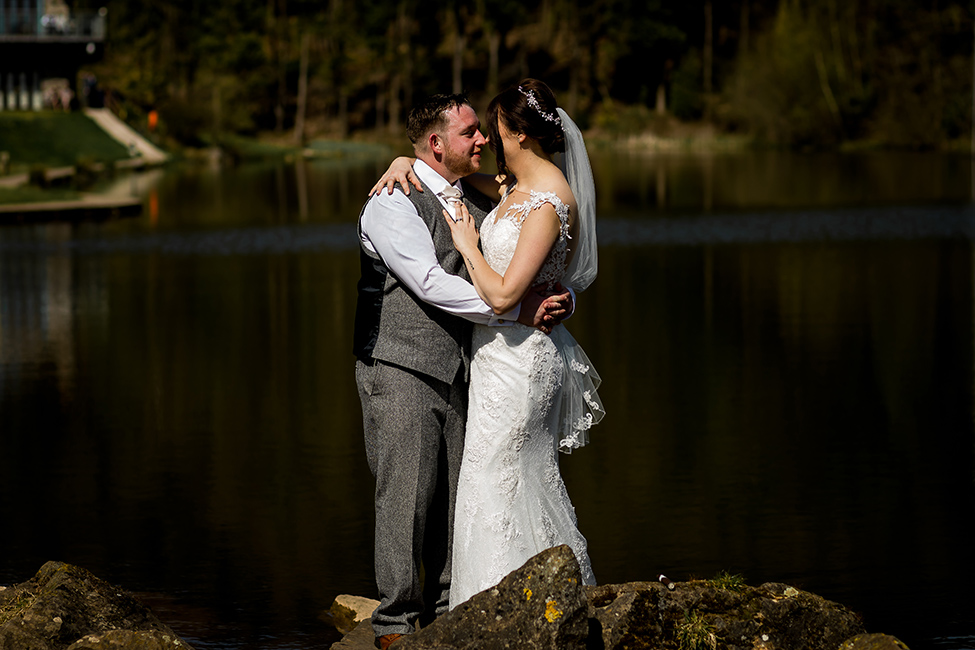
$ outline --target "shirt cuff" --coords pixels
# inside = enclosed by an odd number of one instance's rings
[[[520,303],[512,309],[502,315],[493,314],[490,319],[489,326],[509,326],[517,322],[520,315],[521,305]]]

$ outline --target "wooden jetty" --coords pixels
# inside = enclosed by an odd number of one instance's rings
[[[136,216],[142,213],[142,200],[129,197],[103,197],[95,195],[85,195],[77,200],[49,201],[14,204],[0,204],[0,224],[49,222],[54,221],[102,221],[117,218]]]

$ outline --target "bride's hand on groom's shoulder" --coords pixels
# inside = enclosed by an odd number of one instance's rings
[[[418,191],[423,192],[421,184],[412,167],[414,159],[402,156],[394,159],[387,170],[372,188],[369,193],[370,198],[373,194],[379,193],[385,187],[388,194],[392,194],[394,187],[397,182],[402,186],[405,195],[409,195],[410,191],[410,182],[417,188]]]

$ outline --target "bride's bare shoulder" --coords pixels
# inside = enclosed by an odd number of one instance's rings
[[[537,189],[537,191],[554,193],[561,201],[569,207],[571,212],[575,214],[576,206],[576,200],[564,176],[558,171],[546,176],[543,183],[539,184],[546,187]]]

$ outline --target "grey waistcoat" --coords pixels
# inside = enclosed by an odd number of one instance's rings
[[[472,323],[460,317],[449,314],[420,300],[389,271],[378,255],[360,246],[361,278],[358,285],[353,351],[357,358],[367,362],[374,359],[416,371],[447,383],[453,382],[460,370],[467,379]],[[442,213],[443,207],[434,192],[424,185],[424,192],[412,191],[408,196],[430,231],[439,264],[449,273],[469,279],[462,258],[453,245],[449,228]],[[464,182],[464,202],[478,225],[493,207],[489,199]]]

